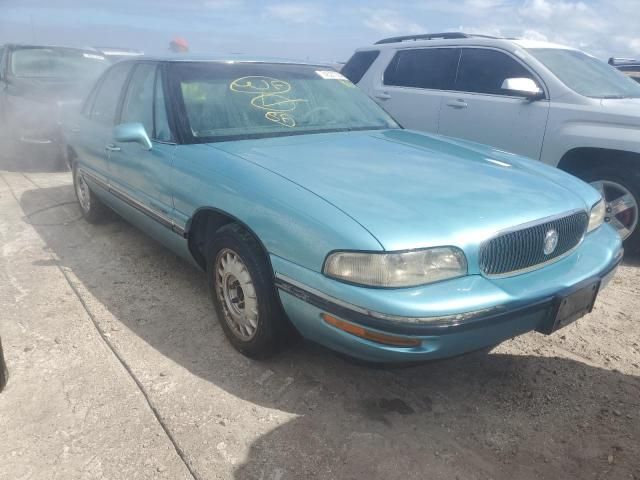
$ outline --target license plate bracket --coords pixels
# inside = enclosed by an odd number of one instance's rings
[[[580,288],[567,295],[558,297],[549,319],[543,327],[539,329],[542,333],[549,334],[574,322],[592,311],[599,291],[600,283],[600,279]]]

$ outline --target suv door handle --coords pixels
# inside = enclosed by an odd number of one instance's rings
[[[121,148],[114,144],[108,144],[104,147],[106,151],[117,152],[121,151]]]
[[[386,100],[391,98],[391,96],[389,93],[385,92],[380,92],[373,95],[377,98],[382,100]]]
[[[461,99],[455,99],[455,100],[448,101],[446,105],[453,108],[457,108],[459,109],[465,108],[469,107],[465,100]]]

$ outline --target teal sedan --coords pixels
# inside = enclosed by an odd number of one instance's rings
[[[228,58],[140,58],[115,64],[106,71],[66,129],[67,151],[79,205],[87,222],[101,222],[108,207],[206,272],[216,314],[231,345],[251,358],[266,358],[283,348],[295,333],[342,353],[372,362],[412,362],[447,357],[489,347],[533,329],[548,335],[590,312],[598,294],[611,278],[622,257],[621,239],[605,221],[605,205],[598,191],[562,171],[479,144],[405,130],[342,75],[321,65]]]

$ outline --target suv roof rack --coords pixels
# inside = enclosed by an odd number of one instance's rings
[[[384,44],[401,42],[406,41],[431,40],[432,39],[451,39],[474,38],[478,37],[481,38],[499,38],[494,36],[475,34],[468,34],[461,32],[444,32],[442,33],[420,34],[385,38],[374,43],[377,44]]]
[[[640,60],[633,59],[629,58],[622,58],[610,57],[608,61],[609,65],[615,66],[632,65],[640,65]]]

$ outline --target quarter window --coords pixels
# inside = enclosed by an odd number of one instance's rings
[[[132,76],[124,103],[120,122],[127,123],[137,122],[142,124],[150,137],[153,137],[153,106],[156,66],[148,63],[142,63],[137,66]]]
[[[429,48],[427,49],[414,49],[398,51],[385,71],[384,76],[384,84],[394,86],[447,90],[452,88],[459,52],[456,48]]]
[[[91,112],[90,118],[105,125],[114,125],[115,116],[122,90],[125,82],[131,69],[131,64],[127,63],[123,63],[115,66],[109,70],[97,91]]]
[[[349,60],[341,70],[341,73],[353,83],[358,83],[378,56],[380,52],[376,50],[372,50],[370,51],[364,51],[356,52]]]
[[[517,61],[504,53],[494,50],[475,48],[467,48],[462,50],[455,86],[455,90],[467,92],[500,95],[513,95],[512,91],[503,90],[502,86],[505,79],[510,78],[529,78],[535,81],[531,73]]]

